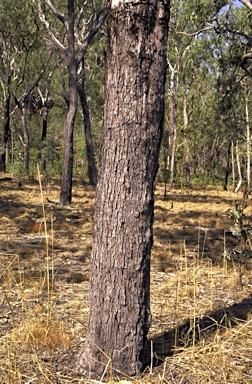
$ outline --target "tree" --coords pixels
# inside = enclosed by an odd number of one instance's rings
[[[158,166],[158,158],[163,126],[164,104],[164,91],[166,64],[166,46],[169,12],[169,1],[153,0],[146,2],[119,2],[114,0],[108,24],[109,39],[107,53],[104,118],[95,210],[95,224],[92,257],[90,295],[90,312],[86,342],[78,358],[78,369],[82,374],[93,377],[101,375],[108,363],[117,373],[122,372],[128,375],[137,375],[151,362],[147,344],[147,335],[151,319],[150,308],[150,256],[153,239],[152,233],[154,194],[154,182]]]
[[[11,114],[14,108],[11,102],[13,98],[18,101],[17,105],[21,113],[21,117],[23,128],[23,136],[22,141],[24,157],[24,167],[27,174],[29,167],[29,136],[26,122],[25,111],[27,108],[28,95],[30,87],[29,83],[35,80],[30,78],[33,76],[38,77],[37,65],[34,69],[34,72],[30,73],[27,69],[28,63],[33,53],[39,49],[38,38],[38,29],[34,17],[32,8],[23,0],[19,3],[19,7],[16,7],[14,1],[7,3],[3,1],[0,2],[0,78],[3,91],[4,119],[2,132],[0,158],[0,170],[5,171],[8,160],[8,150],[10,149],[11,133]]]
[[[22,95],[18,98],[17,94],[19,88],[23,82],[27,62],[25,59],[25,64],[23,70],[23,74],[20,80],[15,88],[14,95],[14,99],[17,106],[20,112],[21,116],[22,125],[23,131],[23,138],[19,136],[23,146],[24,160],[24,169],[26,174],[29,175],[29,160],[30,156],[29,155],[30,147],[29,132],[27,122],[27,117],[30,112],[30,108],[32,103],[31,101],[32,97],[32,92],[43,76],[45,70],[48,63],[46,63],[31,85],[27,85]]]
[[[4,100],[4,104],[3,123],[3,128],[1,140],[0,157],[0,171],[5,173],[6,169],[6,161],[8,161],[8,157],[6,154],[8,150],[8,145],[10,141],[11,132],[10,129],[10,99],[11,97],[9,88],[10,86],[11,74],[7,75],[6,84],[7,84],[6,89]]]
[[[220,95],[217,107],[218,115],[221,111],[223,125],[226,125],[226,140],[228,136],[229,147],[227,159],[229,160],[230,151],[232,155],[232,167],[233,191],[237,192],[245,181],[247,190],[250,191],[250,164],[251,160],[250,135],[250,112],[248,107],[249,97],[247,84],[250,82],[251,68],[250,50],[251,50],[251,28],[250,24],[251,16],[250,6],[246,7],[231,7],[226,17],[222,17],[219,19],[215,29],[217,36],[221,37],[215,51],[218,59],[218,73],[217,80],[218,94]],[[227,166],[224,188],[227,187],[229,169]],[[236,175],[237,173],[238,182],[236,187]]]
[[[106,18],[108,11],[108,6],[105,6],[99,13],[93,13],[93,25],[85,36],[83,41],[76,37],[75,29],[83,15],[83,7],[87,4],[85,3],[79,8],[79,12],[76,11],[74,0],[67,0],[67,16],[63,13],[49,0],[43,0],[64,27],[66,35],[66,43],[63,39],[62,43],[57,37],[57,33],[52,28],[51,24],[46,17],[45,11],[43,8],[40,0],[35,0],[38,6],[39,17],[41,21],[45,26],[52,42],[60,51],[68,71],[68,78],[67,113],[64,128],[64,158],[63,162],[61,182],[60,201],[61,205],[66,205],[71,203],[72,199],[72,185],[73,163],[73,136],[75,119],[77,108],[77,94],[78,90],[77,86],[78,78],[77,70],[86,52],[89,45]],[[78,45],[80,48],[76,51],[76,40],[78,40]]]
[[[168,146],[168,156],[166,163],[167,171],[169,171],[169,189],[172,189],[177,168],[176,157],[177,147],[182,146],[184,154],[182,156],[184,164],[184,171],[187,182],[190,182],[190,177],[191,157],[189,151],[189,142],[188,138],[189,122],[186,117],[190,95],[190,90],[197,79],[202,68],[204,68],[204,47],[202,43],[205,35],[208,31],[213,29],[212,23],[222,7],[226,4],[226,0],[218,0],[214,2],[207,0],[194,0],[190,2],[185,1],[173,2],[171,9],[171,18],[169,38],[169,45],[167,75],[168,83],[168,102],[169,118],[168,127],[169,135],[168,142],[163,144]],[[181,138],[179,134],[180,116],[183,116],[182,130],[184,133],[183,143],[177,143]]]
[[[87,153],[88,170],[89,182],[91,186],[96,186],[97,182],[97,172],[95,164],[94,152],[93,145],[91,125],[91,121],[90,116],[85,88],[84,59],[83,59],[80,73],[78,79],[77,88],[83,113],[84,129]]]
[[[46,80],[45,83],[43,93],[38,83],[37,88],[37,97],[40,105],[42,120],[42,128],[41,141],[42,141],[40,157],[40,168],[41,174],[44,174],[46,170],[46,160],[45,156],[46,144],[47,133],[48,123],[48,117],[50,109],[53,107],[53,101],[54,100],[50,99],[50,94],[51,80],[54,69],[53,70],[49,72]]]
[[[77,67],[75,57],[75,44],[74,25],[75,15],[74,0],[67,0],[67,17],[62,13],[52,4],[50,0],[45,0],[45,2],[61,23],[64,25],[66,33],[66,47],[60,42],[52,31],[50,23],[46,19],[45,14],[42,8],[40,1],[37,1],[40,19],[47,29],[49,35],[54,44],[59,48],[66,63],[68,71],[68,83],[69,87],[68,102],[68,107],[64,129],[64,158],[62,170],[60,201],[61,205],[66,205],[71,203],[72,197],[72,182],[73,160],[73,134],[77,105]]]

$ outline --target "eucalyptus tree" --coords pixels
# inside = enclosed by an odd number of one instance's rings
[[[1,138],[0,157],[0,171],[6,171],[6,162],[8,162],[8,151],[10,150],[11,132],[10,123],[11,101],[11,83],[14,77],[15,61],[15,48],[16,44],[11,42],[16,39],[15,28],[13,31],[14,21],[16,15],[13,7],[6,8],[6,2],[1,1],[0,6],[0,50],[1,48],[0,57],[0,74],[2,93],[1,92],[2,97],[3,115],[3,122]]]
[[[15,2],[11,0],[8,4],[2,0],[0,3],[0,46],[1,52],[0,67],[1,65],[0,75],[3,92],[4,118],[1,143],[0,169],[5,170],[5,166],[7,159],[6,153],[8,149],[11,135],[10,116],[13,111],[14,107],[11,103],[11,99],[15,100],[18,107],[21,113],[23,128],[23,133],[20,137],[23,146],[24,158],[24,167],[27,174],[29,169],[29,136],[25,119],[25,110],[28,105],[29,93],[33,87],[34,79],[41,75],[36,74],[33,79],[27,71],[29,60],[37,47],[38,39],[38,29],[33,16],[33,11],[26,1],[22,0],[17,8]]]
[[[169,140],[168,144],[169,148],[167,165],[168,164],[170,176],[170,190],[172,187],[175,174],[175,159],[177,135],[178,114],[178,110],[181,97],[183,97],[183,130],[187,132],[188,120],[188,110],[187,102],[189,95],[190,88],[195,80],[202,64],[199,60],[199,56],[198,52],[202,49],[201,39],[206,35],[208,31],[213,29],[212,23],[215,17],[226,2],[222,0],[213,3],[207,0],[202,1],[184,2],[174,2],[171,9],[171,31],[169,35],[168,68],[167,72],[168,82],[168,90],[169,100],[168,104],[169,114]],[[190,158],[187,137],[185,134],[184,146],[185,148],[185,170],[188,181],[190,177]]]
[[[30,145],[29,132],[27,120],[31,117],[32,113],[38,109],[43,107],[44,105],[38,106],[38,102],[35,89],[39,90],[38,84],[44,75],[47,66],[50,59],[50,55],[49,54],[45,62],[40,62],[41,66],[40,68],[39,64],[37,59],[36,62],[36,66],[28,57],[25,57],[24,65],[20,74],[20,80],[16,84],[13,91],[13,96],[16,104],[20,112],[23,131],[23,137],[19,136],[23,146],[24,150],[24,169],[26,174],[29,174],[29,168],[30,158],[29,154],[30,150]],[[39,100],[43,103],[42,99]],[[41,96],[38,94],[40,99]]]
[[[53,74],[56,67],[55,67],[48,71],[45,81],[42,86],[38,83],[36,87],[39,104],[39,108],[41,113],[42,118],[41,127],[41,140],[40,163],[40,168],[41,174],[45,174],[47,163],[45,154],[46,150],[46,142],[48,126],[48,116],[50,111],[53,107],[54,101],[52,97],[50,97],[51,83]]]
[[[95,209],[95,224],[92,255],[90,297],[90,312],[85,346],[78,356],[77,367],[83,376],[98,377],[106,373],[106,367],[110,367],[116,374],[137,375],[150,363],[150,353],[147,343],[147,335],[151,320],[150,307],[150,255],[153,239],[152,227],[153,223],[154,182],[158,166],[158,158],[163,126],[167,36],[169,12],[169,1],[157,0],[128,2],[113,0],[111,4],[111,12],[108,22],[108,38],[105,92],[104,119]]]
[[[67,67],[68,73],[68,77],[67,112],[64,129],[64,158],[62,171],[60,201],[61,205],[66,205],[71,203],[72,199],[72,184],[73,162],[73,135],[75,119],[77,107],[78,78],[78,68],[93,38],[105,20],[108,12],[108,6],[106,6],[100,11],[91,13],[91,25],[86,33],[85,29],[86,27],[83,14],[87,4],[79,1],[67,0],[66,5],[62,2],[57,6],[49,0],[33,0],[37,3],[40,21],[43,23],[52,42],[60,52],[63,59]],[[58,25],[52,17],[47,16],[49,10],[60,23],[60,34]]]
[[[217,83],[221,96],[219,108],[226,117],[225,121],[228,127],[228,132],[227,136],[230,143],[232,163],[232,168],[233,190],[238,191],[245,177],[247,187],[250,191],[251,165],[250,120],[249,98],[250,98],[249,86],[251,83],[252,63],[251,56],[252,40],[250,23],[251,17],[251,10],[247,2],[240,2],[246,5],[241,7],[230,7],[226,15],[221,17],[218,21],[216,27],[216,32],[222,41],[222,45],[221,49],[217,46],[216,53],[219,65],[219,69]],[[238,175],[238,183],[236,186],[236,172]]]
[[[88,170],[89,182],[91,186],[96,186],[97,182],[97,171],[95,163],[94,147],[93,144],[91,124],[90,112],[88,104],[87,97],[85,89],[85,75],[84,58],[81,63],[79,72],[78,77],[77,88],[80,100],[82,110],[84,127],[84,133],[86,145],[87,154]]]

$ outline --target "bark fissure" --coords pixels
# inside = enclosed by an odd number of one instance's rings
[[[105,92],[104,120],[95,210],[95,224],[92,257],[90,297],[90,313],[86,345],[78,357],[79,371],[94,377],[101,374],[110,357],[115,370],[131,375],[139,374],[149,362],[150,358],[147,346],[147,335],[151,320],[150,307],[150,255],[153,239],[152,233],[154,196],[153,188],[158,165],[158,157],[162,133],[164,105],[164,83],[166,64],[165,58],[168,17],[168,3],[153,0],[147,3],[125,3],[112,10],[109,22],[109,38]]]

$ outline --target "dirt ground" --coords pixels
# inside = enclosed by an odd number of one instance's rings
[[[238,194],[213,188],[180,190],[176,189],[165,198],[163,185],[158,185],[156,189],[154,236],[151,270],[151,298],[152,322],[149,338],[153,364],[141,378],[129,378],[123,382],[155,383],[252,383],[252,304],[251,287],[252,249],[250,239],[250,226],[252,218],[252,203],[250,195],[244,200],[242,192]],[[72,207],[62,207],[58,204],[59,196],[59,182],[55,180],[41,186],[37,180],[17,180],[0,174],[0,382],[8,384],[23,383],[88,383],[92,381],[77,377],[74,364],[77,352],[84,342],[89,309],[88,302],[89,269],[92,243],[94,190],[78,180],[74,181]],[[42,218],[46,216],[46,229]]]

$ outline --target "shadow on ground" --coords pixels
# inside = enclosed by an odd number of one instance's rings
[[[252,313],[252,293],[249,297],[245,298],[241,301],[230,306],[224,307],[210,312],[201,318],[196,318],[196,320],[188,319],[176,328],[165,331],[152,337],[148,340],[150,349],[152,342],[152,347],[155,358],[154,362],[156,366],[163,363],[164,359],[169,356],[172,356],[175,350],[177,352],[193,345],[193,341],[196,344],[203,339],[212,339],[217,332],[220,333],[224,331],[228,328],[231,328],[237,326],[239,322],[246,321],[248,317],[248,315]]]

